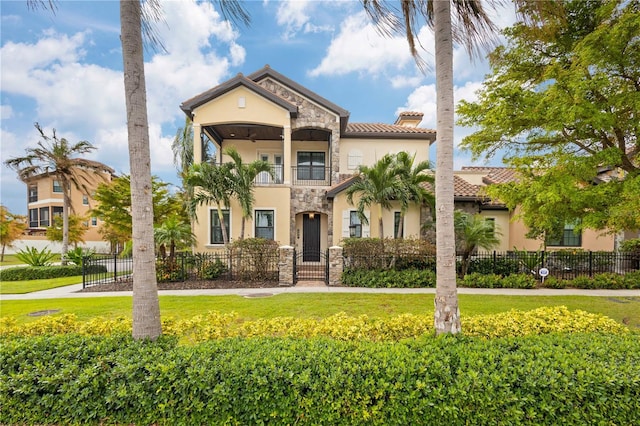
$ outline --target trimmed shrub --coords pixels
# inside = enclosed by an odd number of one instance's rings
[[[209,312],[189,319],[177,320],[163,317],[163,332],[167,335],[177,336],[184,342],[195,343],[209,340],[236,337],[282,337],[309,338],[322,336],[342,340],[393,341],[424,336],[433,332],[433,314],[417,315],[405,314],[390,318],[371,318],[365,315],[354,317],[341,313],[323,319],[283,317],[240,322],[236,313]],[[607,317],[578,310],[570,311],[564,306],[522,311],[513,310],[499,314],[463,318],[463,333],[470,336],[489,337],[510,337],[557,332],[603,332],[619,334],[629,332],[626,327]],[[77,320],[75,315],[66,314],[47,317],[25,324],[18,324],[13,318],[0,319],[0,336],[34,336],[76,333],[86,335],[130,334],[131,330],[131,320],[122,318],[112,319],[96,318],[86,322]]]
[[[349,287],[388,288],[412,288],[435,287],[436,279],[435,271],[416,269],[392,270],[376,270],[354,269],[346,269],[342,275],[342,285]]]
[[[20,281],[42,279],[48,279],[72,276],[77,276],[82,275],[82,267],[75,265],[58,266],[34,267],[13,267],[0,270],[0,279],[4,281]],[[93,265],[87,269],[87,272],[92,273],[103,273],[107,271],[106,266],[102,265]]]
[[[395,343],[353,342],[324,339],[227,339],[190,346],[178,346],[175,339],[162,337],[156,342],[136,341],[124,336],[106,338],[74,335],[23,339],[3,339],[0,349],[0,424],[216,424],[403,425],[464,424],[495,425],[530,424],[538,425],[637,424],[640,407],[640,340],[637,335],[578,334],[572,335],[552,335],[487,340],[450,336]]]

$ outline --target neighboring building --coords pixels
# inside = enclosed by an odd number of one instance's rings
[[[455,171],[455,195],[456,209],[479,213],[495,223],[497,229],[502,233],[501,242],[495,250],[502,251],[515,249],[534,251],[544,247],[543,240],[525,238],[529,229],[519,220],[514,220],[514,216],[519,212],[510,212],[504,204],[491,200],[484,194],[483,187],[493,184],[505,183],[516,179],[515,170],[501,167],[462,167],[461,171]],[[586,229],[581,232],[575,233],[572,224],[567,224],[562,235],[555,239],[548,240],[545,248],[549,250],[562,249],[579,249],[595,251],[614,251],[615,236],[601,231]]]
[[[253,221],[248,223],[245,237],[260,237],[271,238],[284,245],[291,245],[307,254],[304,260],[314,260],[316,254],[350,236],[378,236],[376,211],[366,212],[373,227],[360,224],[355,213],[355,208],[347,203],[343,189],[360,164],[371,165],[387,153],[405,151],[416,155],[416,161],[429,160],[429,147],[435,140],[435,131],[417,127],[423,114],[410,112],[401,114],[394,124],[364,123],[349,123],[349,112],[266,66],[262,69],[247,76],[240,74],[228,81],[184,102],[180,107],[192,119],[196,143],[194,149],[194,162],[202,161],[203,144],[211,142],[216,145],[216,163],[230,161],[221,153],[228,147],[235,147],[245,161],[264,160],[271,164],[275,179],[266,174],[256,179],[255,198]],[[194,231],[197,237],[196,251],[206,251],[222,247],[220,224],[213,206],[200,206]],[[239,237],[241,212],[235,200],[223,215],[232,241]],[[420,208],[414,207],[405,217],[404,236],[420,236]],[[383,212],[385,236],[392,236],[401,210]]]
[[[63,189],[58,180],[52,174],[44,173],[25,180],[27,187],[27,228],[24,238],[16,246],[16,250],[26,246],[36,246],[53,245],[50,241],[46,240],[46,229],[53,224],[54,217],[62,215],[63,205]],[[83,237],[87,245],[94,247],[108,246],[108,244],[102,241],[102,236],[99,232],[102,222],[99,218],[90,215],[90,209],[95,208],[95,202],[92,196],[99,183],[109,183],[114,176],[114,171],[104,164],[94,162],[110,172],[97,175],[93,172],[78,171],[83,175],[83,182],[88,190],[86,194],[71,184],[71,204],[70,215],[77,215],[83,217],[87,230]]]

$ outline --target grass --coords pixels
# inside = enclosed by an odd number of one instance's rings
[[[246,298],[238,296],[160,296],[161,314],[166,317],[187,318],[210,311],[237,312],[241,320],[290,316],[323,318],[339,312],[355,315],[366,314],[371,317],[389,317],[404,313],[433,314],[433,294],[338,294],[316,293],[312,294],[283,294],[262,298]],[[572,310],[579,309],[589,312],[603,314],[636,330],[640,329],[640,297],[547,296],[459,295],[462,316],[498,313],[512,309],[529,310],[544,306],[566,306]],[[59,314],[72,313],[82,320],[98,317],[110,318],[131,316],[132,306],[132,297],[94,297],[90,298],[22,300],[0,302],[0,317],[12,316],[22,323],[37,319],[26,314],[43,310],[60,310]]]
[[[0,294],[22,294],[75,284],[82,283],[82,275],[77,276],[54,278],[33,280],[17,281],[2,281],[0,284]]]

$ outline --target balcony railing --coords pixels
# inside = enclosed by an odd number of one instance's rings
[[[292,175],[293,185],[302,186],[330,186],[330,168],[328,167],[311,165],[299,166],[292,166]]]
[[[330,168],[322,166],[292,166],[292,184],[298,186],[328,186],[331,184],[330,175]],[[255,185],[260,186],[279,184],[284,183],[284,169],[282,164],[271,164],[272,175],[267,172],[260,172],[254,181]]]
[[[253,182],[257,185],[261,185],[282,184],[284,180],[283,177],[283,165],[279,164],[271,164],[271,175],[267,172],[262,172],[258,174]]]

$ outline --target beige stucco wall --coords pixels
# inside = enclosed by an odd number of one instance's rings
[[[498,210],[485,210],[480,213],[483,217],[494,219],[496,230],[501,243],[492,249],[496,251],[506,251],[514,249],[510,244],[510,232],[511,232],[509,220],[510,216],[508,211]]]
[[[592,251],[610,251],[614,250],[614,236],[610,234],[606,234],[600,231],[587,229],[582,232],[582,245],[579,247],[547,247],[547,250],[556,250],[566,248],[577,248]],[[528,229],[520,220],[510,221],[510,248],[516,247],[521,250],[535,251],[544,248],[544,244],[543,240],[534,240],[525,237]]]
[[[290,200],[289,188],[282,186],[272,186],[266,187],[256,186],[254,190],[255,201],[253,210],[274,210],[274,236],[276,241],[282,244],[289,244]],[[214,205],[209,206],[199,206],[197,210],[198,222],[192,223],[193,231],[197,238],[197,243],[194,247],[194,252],[207,252],[216,251],[223,247],[221,244],[209,244],[210,240],[211,217],[209,212],[218,210]],[[231,243],[239,239],[241,231],[242,211],[237,201],[233,199],[230,206],[230,231],[229,235]],[[245,224],[245,238],[251,238],[255,236],[255,227],[252,219],[246,219]]]
[[[288,125],[290,120],[288,111],[267,100],[267,99],[244,87],[239,87],[216,98],[214,102],[207,103],[199,107],[194,110],[194,124],[200,124],[204,125],[214,123],[237,123],[239,122],[280,126]],[[244,98],[244,106],[241,106],[241,99]]]
[[[401,140],[393,139],[361,139],[343,138],[339,140],[340,146],[340,173],[345,174],[355,173],[357,167],[349,167],[349,152],[356,151],[362,154],[362,164],[368,165],[372,165],[386,154],[391,153],[396,153],[401,151],[405,151],[412,154],[416,154],[415,162],[429,161],[429,142],[425,140],[409,140],[405,139]]]

